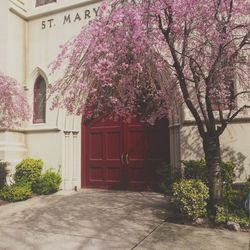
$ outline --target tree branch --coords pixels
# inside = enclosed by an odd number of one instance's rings
[[[245,109],[250,108],[250,105],[244,105],[236,111],[227,121],[227,123],[230,123],[241,111]]]

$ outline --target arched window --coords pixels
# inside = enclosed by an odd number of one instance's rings
[[[34,98],[33,117],[33,123],[45,123],[46,121],[46,84],[44,78],[41,76],[39,76],[36,81],[34,87]]]

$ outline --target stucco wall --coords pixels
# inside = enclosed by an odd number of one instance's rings
[[[8,38],[7,34],[8,30],[8,22],[7,24],[8,16],[8,2],[6,1],[1,1],[0,10],[0,22],[2,25],[1,24],[0,42],[0,71],[5,73],[6,69],[7,51],[7,42]]]
[[[250,137],[250,123],[234,123],[229,125],[220,138],[222,158],[224,160],[231,160],[237,165],[237,170],[238,180],[241,181],[245,180],[250,174],[250,149],[249,145]],[[181,142],[181,159],[184,160],[195,159],[199,159],[204,158],[204,154],[202,146],[202,142],[198,133],[196,126],[192,125],[187,125],[183,127],[182,125],[180,138]]]
[[[26,36],[25,38],[26,30],[26,21],[9,11],[10,5],[9,1],[0,1],[0,20],[1,24],[0,45],[0,71],[15,78],[23,87],[25,81],[25,77],[26,57],[25,48]],[[8,131],[0,130],[0,159],[7,161],[11,164],[9,167],[12,173],[17,162],[23,159],[28,154],[26,145],[25,136],[21,131]]]
[[[60,50],[59,46],[79,33],[82,26],[86,24],[95,17],[99,6],[98,1],[76,0],[72,1],[64,0],[58,0],[57,3],[53,3],[36,8],[33,0],[27,0],[23,1],[15,0],[7,1],[0,1],[0,19],[2,26],[0,37],[0,70],[5,73],[15,78],[26,90],[31,108],[33,110],[33,90],[35,81],[38,76],[42,75],[46,82],[47,86],[57,79],[62,72],[52,76],[49,73],[48,65],[54,60]],[[32,118],[17,131],[0,131],[0,159],[8,160],[11,164],[10,168],[14,170],[15,164],[25,157],[41,158],[44,162],[47,168],[60,169],[64,181],[62,187],[68,189],[76,186],[80,187],[81,163],[81,117],[67,116],[64,110],[50,110],[50,101],[48,99],[46,109],[46,123],[42,124],[33,124]]]
[[[25,80],[26,56],[26,33],[27,23],[21,18],[10,12],[8,12],[8,28],[7,51],[7,55],[6,74],[7,74],[15,78],[20,84],[24,85]]]
[[[84,5],[85,1],[81,1],[82,5],[77,5],[77,8],[63,8],[69,5],[69,1],[58,1],[57,5],[51,4],[41,7],[39,7],[41,11],[40,15],[33,17],[28,22],[27,44],[28,48],[27,55],[27,84],[30,102],[33,103],[33,88],[36,77],[42,73],[48,84],[53,84],[53,81],[59,77],[62,72],[55,74],[50,76],[48,66],[56,57],[60,50],[59,46],[78,34],[82,26],[87,24],[91,19],[95,17],[99,4],[95,3],[90,5]],[[50,133],[34,133],[32,132],[27,134],[27,143],[29,155],[35,157],[39,157],[45,160],[47,164],[56,167],[61,166],[61,171],[64,182],[62,186],[67,190],[76,186],[80,187],[81,159],[81,139],[81,117],[77,117],[67,116],[64,111],[60,110],[50,111],[50,100],[48,100],[47,107],[46,124],[32,124],[32,120],[28,125],[27,129],[33,130],[34,129],[46,130],[48,128],[57,128],[62,131],[56,134]],[[36,8],[33,13],[38,13]]]
[[[61,168],[62,162],[61,158],[62,158],[61,152],[63,151],[61,150],[62,144],[62,136],[59,131],[53,131],[47,132],[43,131],[40,131],[36,132],[30,132],[26,134],[27,150],[28,148],[29,157],[41,159],[44,161],[46,167],[49,168],[57,169]]]
[[[28,154],[26,145],[25,141],[25,137],[24,133],[16,131],[17,132],[11,131],[1,131],[0,134],[0,159],[3,160],[8,161],[9,165],[9,168],[13,173],[15,165]]]

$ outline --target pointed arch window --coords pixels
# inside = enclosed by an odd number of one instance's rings
[[[34,96],[33,119],[33,123],[45,123],[46,121],[46,84],[44,78],[41,76],[39,76],[36,80],[34,87]]]

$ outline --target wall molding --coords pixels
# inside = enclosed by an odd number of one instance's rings
[[[27,14],[22,13],[14,8],[12,7],[9,8],[9,11],[18,16],[24,20],[27,21],[35,20],[40,18],[52,15],[62,12],[74,9],[97,3],[102,1],[100,0],[89,0],[84,2],[72,4],[66,6],[62,6],[55,9],[47,10],[42,11],[38,13],[32,14],[30,14],[30,16],[26,10],[24,10]],[[41,8],[42,6],[38,7]],[[20,8],[19,5],[18,7]]]

